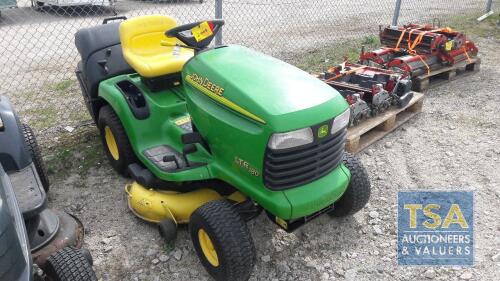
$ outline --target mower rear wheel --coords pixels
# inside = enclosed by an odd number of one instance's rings
[[[110,106],[104,106],[100,109],[98,121],[98,126],[105,153],[112,167],[120,174],[124,176],[128,175],[127,167],[131,164],[137,162],[135,155],[131,146],[127,135],[119,118]]]
[[[216,200],[207,203],[198,208],[190,217],[189,230],[193,243],[194,247],[201,262],[210,275],[217,280],[248,280],[253,269],[256,259],[256,252],[250,232],[246,224],[232,204],[225,200]]]
[[[358,157],[345,151],[343,158],[343,162],[349,170],[351,174],[350,182],[347,189],[339,200],[334,205],[334,209],[329,213],[333,216],[340,217],[351,215],[361,210],[367,203],[370,197],[371,191],[371,186],[367,171],[361,163]]]
[[[21,126],[26,145],[30,154],[43,188],[44,188],[45,192],[49,192],[50,184],[48,177],[46,168],[42,158],[40,150],[34,133],[30,126],[26,124],[21,124]]]
[[[97,281],[97,278],[93,270],[91,265],[83,253],[79,250],[72,247],[66,247],[51,255],[47,261],[44,271],[49,281]]]

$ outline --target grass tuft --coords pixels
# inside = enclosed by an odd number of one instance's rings
[[[48,171],[51,174],[64,177],[70,173],[77,173],[83,176],[86,176],[89,170],[94,167],[99,167],[106,160],[97,130],[93,127],[89,127],[87,128],[83,128],[72,133],[64,133],[59,136],[52,147],[45,148],[44,150],[46,155],[45,159]]]
[[[362,46],[364,46],[366,50],[378,48],[380,45],[379,39],[374,35],[369,35],[359,39],[353,40],[336,42],[328,46],[327,46],[294,56],[290,62],[299,68],[312,73],[323,72],[332,66],[340,63],[346,59],[352,62],[357,62],[361,51]]]

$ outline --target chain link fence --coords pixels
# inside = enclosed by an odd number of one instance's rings
[[[484,15],[489,0],[376,0],[322,0],[310,1],[288,0],[204,0],[183,1],[152,0],[148,1],[130,0],[19,0],[0,0],[0,94],[7,95],[13,102],[22,116],[41,132],[52,132],[68,126],[73,126],[90,118],[86,113],[74,73],[79,56],[74,45],[74,34],[78,29],[101,24],[104,18],[116,15],[131,17],[152,14],[163,14],[175,17],[180,24],[220,16],[226,20],[222,36],[223,44],[241,44],[288,61],[314,50],[320,50],[341,42],[353,41],[376,34],[379,25],[386,25],[393,21],[396,4],[400,1],[399,23],[416,22],[431,22],[436,17],[443,25],[451,18],[463,15]],[[493,8],[498,7],[499,0],[493,0]]]

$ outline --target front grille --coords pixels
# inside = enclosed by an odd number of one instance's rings
[[[313,181],[325,175],[334,169],[340,164],[343,154],[347,129],[343,129],[335,134],[326,137],[322,139],[317,139],[314,143],[292,148],[280,150],[273,150],[267,147],[264,163],[264,184],[269,188],[273,190],[281,190],[305,184]]]

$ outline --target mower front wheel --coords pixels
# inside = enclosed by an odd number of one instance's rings
[[[105,153],[112,167],[120,174],[124,176],[128,175],[127,169],[129,165],[136,162],[136,158],[127,135],[119,118],[110,106],[106,105],[101,108],[99,112],[98,126]]]
[[[58,251],[50,256],[43,271],[45,272],[48,280],[53,281],[97,281],[97,278],[88,259],[82,251],[71,247],[67,247]]]
[[[342,217],[351,215],[361,210],[367,203],[370,197],[371,191],[371,186],[367,171],[361,163],[358,157],[345,151],[343,158],[343,162],[349,170],[351,174],[350,182],[347,189],[339,200],[334,205],[334,209],[329,213],[335,217]]]
[[[256,259],[256,252],[250,232],[245,222],[236,210],[232,204],[225,200],[216,200],[207,203],[198,208],[190,217],[189,230],[193,243],[195,249],[202,264],[211,276],[216,280],[248,280],[253,269]]]

